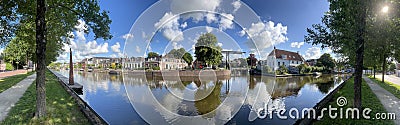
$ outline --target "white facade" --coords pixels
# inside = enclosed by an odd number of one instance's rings
[[[296,56],[291,55],[287,55],[283,54],[279,56],[283,58],[276,58],[274,54],[270,54],[267,58],[267,64],[269,67],[274,69],[275,70],[279,69],[279,67],[283,65],[284,66],[288,68],[291,66],[295,67],[301,64],[304,64],[304,61],[299,61],[304,59],[296,59]],[[299,58],[298,56],[297,58]],[[289,59],[290,58],[292,59]]]

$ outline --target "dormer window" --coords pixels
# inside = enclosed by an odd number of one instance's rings
[[[282,56],[281,54],[282,58],[282,59],[286,59],[287,57],[287,56],[283,54]]]

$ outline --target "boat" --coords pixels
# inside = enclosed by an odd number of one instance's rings
[[[93,70],[94,69],[90,68],[89,67],[88,72],[92,72]]]
[[[85,70],[81,68],[79,71],[83,71]]]
[[[314,77],[315,76],[319,76],[322,75],[321,73],[317,72],[313,72]]]
[[[111,75],[118,75],[120,73],[114,70],[110,70],[109,73]]]

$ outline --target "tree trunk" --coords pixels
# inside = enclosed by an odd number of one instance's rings
[[[46,12],[45,4],[45,0],[37,0],[37,5],[36,26],[36,47],[37,65],[37,69],[36,88],[37,92],[36,103],[36,112],[35,116],[38,117],[42,117],[46,115],[46,101],[45,80],[45,73],[46,67],[45,58],[46,44],[46,40],[45,36],[46,32],[45,11]]]
[[[374,76],[374,80],[376,77],[375,78],[376,73],[376,66],[374,66],[373,74]]]
[[[384,82],[384,78],[386,71],[386,55],[384,55],[383,57],[382,70],[383,68],[382,75],[382,82]]]
[[[365,21],[366,16],[366,8],[365,1],[363,0],[358,0],[359,5],[357,5],[361,8],[354,8],[359,10],[354,10],[359,13],[353,16],[356,16],[356,20],[358,23],[357,37],[356,44],[357,49],[356,50],[356,59],[354,84],[354,95],[355,93],[354,100],[354,107],[359,109],[360,111],[362,108],[361,94],[362,74],[363,66],[364,46],[365,41],[364,39],[366,20]]]

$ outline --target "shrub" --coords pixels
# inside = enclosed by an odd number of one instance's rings
[[[153,70],[160,70],[160,67],[156,66],[158,67],[152,67]]]
[[[281,65],[277,71],[276,70],[276,74],[280,75],[288,73],[288,71],[287,67],[286,67],[282,65]]]
[[[6,70],[13,70],[14,69],[11,63],[6,63]]]

